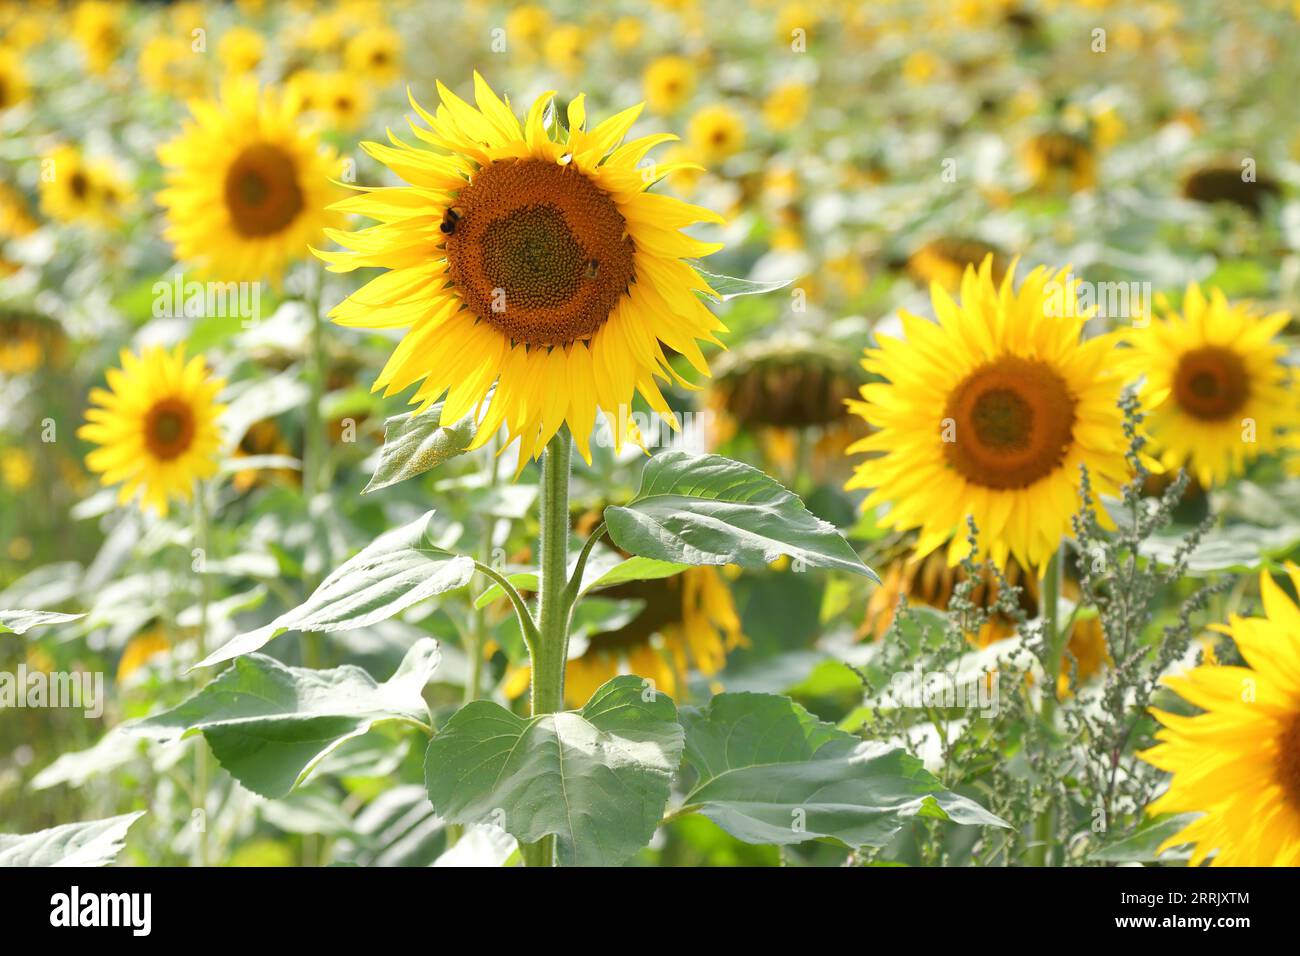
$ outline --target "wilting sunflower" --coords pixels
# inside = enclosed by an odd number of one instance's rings
[[[92,389],[86,423],[78,431],[78,436],[100,446],[86,456],[86,464],[106,486],[121,483],[119,502],[124,504],[140,493],[144,505],[166,516],[170,497],[189,501],[195,481],[213,476],[218,468],[217,453],[222,440],[216,420],[224,409],[215,399],[225,382],[211,377],[202,355],[185,360],[183,344],[170,352],[158,346],[147,348],[138,356],[123,349],[120,368],[107,371],[108,389]]]
[[[497,388],[475,443],[487,442],[503,423],[521,443],[521,463],[537,456],[566,421],[583,456],[590,462],[589,438],[599,408],[615,422],[638,390],[655,411],[677,424],[654,379],[671,375],[663,345],[683,354],[701,375],[709,371],[696,339],[713,342],[723,327],[695,294],[711,290],[686,259],[710,254],[719,247],[679,233],[688,223],[721,221],[715,213],[646,191],[652,180],[637,164],[650,148],[672,136],[651,136],[618,145],[641,111],[632,107],[588,130],[583,96],[568,104],[568,133],[558,140],[547,130],[553,93],[535,101],[522,127],[508,106],[475,74],[476,109],[439,84],[442,105],[435,115],[412,103],[431,130],[412,125],[417,136],[443,152],[411,146],[393,136],[394,147],[365,142],[362,148],[412,185],[371,189],[334,207],[378,219],[379,224],[351,234],[329,229],[330,237],[353,251],[317,253],[338,273],[372,265],[390,269],[334,308],[331,315],[342,325],[364,328],[411,327],[373,386],[392,394],[422,380],[410,403],[426,408],[447,393],[442,419],[452,422],[482,405],[495,382]],[[668,175],[673,167],[659,164],[656,175]]]
[[[1202,665],[1164,682],[1180,696],[1204,712],[1191,717],[1152,710],[1164,727],[1156,733],[1158,744],[1139,756],[1173,776],[1167,791],[1147,807],[1150,814],[1196,812],[1204,814],[1160,846],[1160,851],[1189,842],[1196,845],[1189,864],[1198,865],[1214,852],[1213,866],[1300,866],[1300,610],[1266,572],[1260,576],[1265,618],[1233,617],[1222,631],[1230,635],[1249,667]],[[1300,588],[1300,567],[1286,564],[1293,587]]]
[[[644,601],[644,609],[630,622],[616,630],[593,635],[584,653],[566,664],[565,701],[573,708],[582,707],[602,684],[626,672],[653,680],[658,690],[679,699],[690,669],[711,678],[724,668],[728,651],[747,645],[728,585],[716,567],[693,567],[672,578],[628,583],[599,592],[602,597]],[[512,698],[522,695],[529,687],[531,672],[527,665],[509,671],[503,691]]]
[[[905,597],[910,604],[921,604],[947,612],[958,584],[967,578],[962,568],[949,566],[941,553],[933,552],[918,561],[908,548],[876,565],[882,567],[881,584],[871,595],[859,635],[877,640],[884,638],[893,624],[900,599]],[[1109,659],[1103,628],[1098,616],[1079,616],[1071,625],[1067,645],[1067,656],[1058,679],[1058,696],[1068,696],[1071,688],[1071,674],[1079,685],[1097,674]],[[1015,635],[1018,627],[1015,617],[997,608],[1000,585],[997,577],[985,568],[966,599],[990,615],[978,632],[965,635],[973,645],[983,648]],[[1012,559],[1001,575],[1009,587],[1020,588],[1017,606],[1031,618],[1039,605],[1039,581]],[[1077,581],[1066,575],[1062,590],[1066,597],[1077,601],[1080,593]]]
[[[1242,166],[1228,163],[1207,165],[1193,170],[1183,179],[1182,194],[1186,199],[1207,204],[1225,202],[1237,205],[1253,214],[1258,215],[1265,205],[1266,199],[1275,201],[1281,196],[1281,186],[1270,177],[1259,175],[1247,177]]]
[[[646,103],[652,112],[666,115],[675,111],[693,94],[696,82],[695,70],[690,61],[680,56],[673,55],[660,57],[651,62],[645,71],[643,81]]]
[[[1283,445],[1283,427],[1300,425],[1288,385],[1290,372],[1285,363],[1286,347],[1276,338],[1290,318],[1286,313],[1256,314],[1247,303],[1230,304],[1219,289],[1212,289],[1208,301],[1199,286],[1191,283],[1185,292],[1181,314],[1172,312],[1146,327],[1132,330],[1126,338],[1132,348],[1121,353],[1132,376],[1146,375],[1140,396],[1147,417],[1146,424],[1163,466],[1174,469],[1185,466],[1204,488],[1217,486],[1243,471],[1246,463],[1265,453],[1276,451]]]
[[[1079,502],[1080,465],[1087,465],[1096,494],[1113,494],[1126,473],[1122,413],[1118,405],[1123,380],[1112,371],[1113,341],[1109,336],[1081,340],[1087,309],[1052,308],[1074,294],[1078,282],[1038,267],[1014,290],[1014,265],[998,286],[993,282],[991,257],[964,275],[959,305],[938,284],[930,287],[937,323],[902,311],[904,338],[881,336],[879,348],[867,349],[864,368],[888,380],[865,385],[851,407],[877,431],[850,447],[849,452],[870,452],[847,487],[872,489],[863,506],[891,505],[878,520],[887,528],[921,529],[916,551],[919,558],[948,542],[948,562],[955,564],[968,552],[965,519],[973,515],[985,549],[1000,568],[1010,556],[1041,573],[1068,531]]]
[[[994,283],[1001,283],[1006,271],[1007,261],[1001,251],[978,239],[956,236],[936,238],[921,245],[907,260],[906,267],[908,274],[918,283],[927,288],[935,281],[951,294],[959,291],[963,275],[968,267],[978,267],[986,257],[992,256],[992,274]]]
[[[159,157],[167,168],[167,187],[156,198],[168,211],[167,237],[175,246],[178,259],[195,264],[204,273],[232,281],[280,278],[288,262],[306,255],[309,244],[321,242],[324,228],[341,220],[326,208],[338,192],[329,180],[340,171],[332,150],[322,151],[315,134],[297,125],[292,104],[271,89],[260,93],[255,80],[234,77],[222,84],[221,101],[193,104],[194,120],[186,122],[181,135],[158,148]]]
[[[814,478],[820,481],[833,463],[843,464],[845,449],[866,431],[860,419],[850,414],[846,406],[865,378],[852,355],[830,343],[817,343],[804,336],[790,335],[755,340],[717,360],[706,406],[712,413],[711,444],[715,446],[734,437],[741,428],[758,439],[769,462],[786,466],[795,482],[803,465],[809,465]]]
[[[1046,191],[1075,192],[1091,188],[1096,183],[1096,158],[1090,143],[1081,137],[1064,131],[1049,131],[1033,137],[1024,145],[1023,160],[1026,169],[1037,188]]]

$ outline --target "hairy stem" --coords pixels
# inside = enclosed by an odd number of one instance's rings
[[[569,534],[569,492],[571,437],[566,427],[562,428],[548,444],[543,457],[540,500],[540,563],[538,637],[532,652],[531,712],[533,717],[562,710],[571,603],[567,592],[567,557]],[[555,836],[551,835],[521,847],[521,853],[528,866],[553,866],[555,861]]]

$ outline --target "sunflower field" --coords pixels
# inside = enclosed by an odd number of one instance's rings
[[[1300,238],[1300,2],[1194,0],[754,0],[187,2],[0,1],[0,865],[138,867],[842,867],[1029,867],[1193,869],[1300,865]]]

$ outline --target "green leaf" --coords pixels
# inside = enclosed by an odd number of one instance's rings
[[[67,623],[84,618],[85,614],[67,614],[55,612],[28,610],[0,610],[0,634],[10,633],[22,635],[32,628],[54,624]]]
[[[739,296],[765,293],[777,290],[790,285],[793,279],[774,281],[757,281],[710,273],[696,267],[695,270],[717,294],[720,301],[725,301]]]
[[[477,431],[477,417],[471,414],[450,425],[439,424],[444,403],[439,403],[420,414],[408,413],[388,418],[385,423],[385,436],[378,465],[371,479],[361,493],[368,494],[429,471],[466,451]]]
[[[472,558],[454,555],[428,543],[427,529],[434,512],[430,511],[406,525],[385,533],[329,575],[304,604],[283,614],[266,626],[236,636],[194,666],[210,666],[257,650],[288,629],[309,632],[329,632],[366,627],[394,616],[422,600],[466,585],[475,571]]]
[[[700,777],[676,814],[700,812],[737,838],[750,843],[782,845],[829,837],[851,847],[884,846],[899,830],[908,816],[928,816],[958,823],[1010,827],[1007,823],[967,798],[948,791],[915,757],[882,743],[865,741],[820,721],[788,698],[754,693],[729,693],[715,696],[704,710],[682,709],[687,761]]]
[[[281,798],[304,780],[322,759],[343,743],[386,721],[400,721],[429,731],[430,717],[422,692],[439,661],[438,642],[425,637],[414,644],[391,679],[379,685],[367,672],[351,664],[324,671],[291,667],[257,653],[243,658],[184,702],[168,711],[124,726],[132,732],[165,740],[202,732],[220,764],[249,790],[266,797]]]
[[[433,807],[451,823],[497,823],[523,843],[531,843],[556,833],[559,859],[563,865],[620,865],[647,844],[656,829],[669,795],[670,780],[680,760],[683,738],[673,702],[664,694],[644,695],[645,681],[629,674],[604,683],[582,710],[523,718],[488,700],[475,701],[458,710],[430,743],[425,762],[426,782]]]
[[[697,455],[681,451],[670,451],[653,457],[645,466],[640,490],[626,507],[608,506],[604,515],[611,539],[621,549],[646,558],[695,565],[738,565],[760,569],[783,555],[810,566],[843,570],[878,579],[835,528],[808,512],[799,498],[770,477],[748,465],[715,455]]]
[[[1100,848],[1089,855],[1090,860],[1105,862],[1138,862],[1145,863],[1187,861],[1191,855],[1190,850],[1172,847],[1162,855],[1156,852],[1163,843],[1176,835],[1202,815],[1198,813],[1184,813],[1163,816],[1153,821],[1149,821],[1130,835]]]
[[[61,825],[26,835],[0,834],[0,867],[101,867],[111,862],[121,850],[129,827],[146,812],[140,811],[101,820]]]

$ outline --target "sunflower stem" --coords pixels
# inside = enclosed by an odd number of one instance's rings
[[[199,621],[196,639],[198,661],[207,655],[207,632],[211,593],[210,578],[206,571],[209,544],[208,491],[206,483],[200,482],[195,489],[193,513],[194,531],[194,547],[197,552],[197,570],[199,577]],[[202,867],[209,866],[209,847],[207,831],[207,802],[210,778],[210,759],[206,738],[200,734],[196,744],[194,779],[194,798],[201,812],[200,827],[195,836],[194,865]],[[200,685],[204,682],[200,676]]]
[[[1045,731],[1053,734],[1058,701],[1057,690],[1058,679],[1061,673],[1065,646],[1064,634],[1059,625],[1059,601],[1061,590],[1063,544],[1049,561],[1040,590],[1039,616],[1043,623],[1046,652],[1044,663],[1045,678],[1042,693],[1041,716]],[[1035,822],[1034,843],[1030,858],[1032,865],[1047,866],[1051,858],[1051,843],[1055,829],[1055,806],[1050,800]]]
[[[563,706],[565,669],[568,645],[568,627],[572,603],[567,592],[567,559],[569,535],[569,492],[571,440],[567,427],[562,427],[548,444],[543,456],[540,495],[540,563],[538,633],[532,661],[531,712],[534,717],[559,711]],[[549,835],[533,843],[521,846],[521,854],[527,866],[555,866],[555,835]]]

